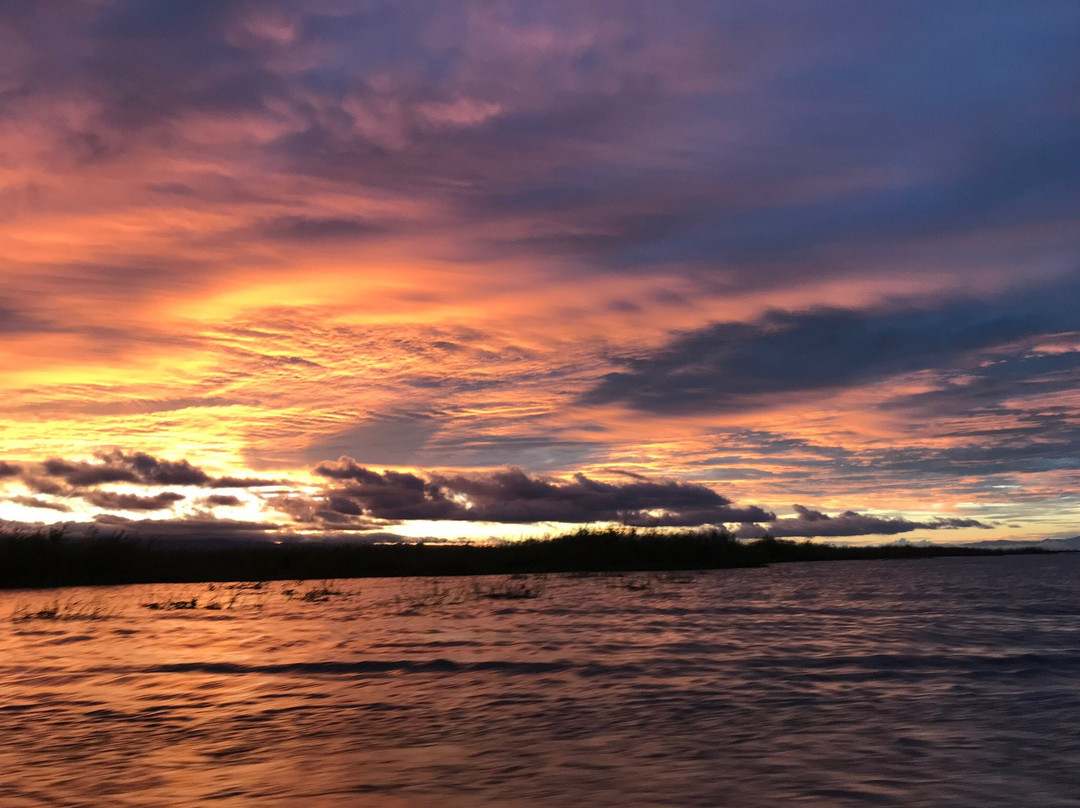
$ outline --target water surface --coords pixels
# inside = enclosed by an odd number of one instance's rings
[[[0,593],[0,802],[4,806],[556,806],[1019,806],[1077,806],[1080,774],[1080,556],[1054,556],[785,564],[762,569],[664,575],[475,579],[272,582],[263,586],[160,585]],[[492,599],[484,591],[527,587],[535,598]]]

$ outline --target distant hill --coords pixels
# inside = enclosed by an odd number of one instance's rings
[[[1023,549],[1034,548],[1046,550],[1069,551],[1080,551],[1080,535],[1061,539],[1049,539],[1027,541],[1003,539],[997,540],[989,540],[967,543],[962,546],[985,549]]]

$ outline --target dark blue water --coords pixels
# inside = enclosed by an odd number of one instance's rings
[[[1080,556],[1053,556],[806,564],[669,576],[541,577],[520,581],[472,579],[268,583],[263,589],[189,586],[4,593],[0,602],[0,803],[4,806],[600,806],[1077,806],[1080,800]],[[534,598],[494,599],[484,595],[507,586],[525,586]],[[195,609],[169,608],[195,598]]]

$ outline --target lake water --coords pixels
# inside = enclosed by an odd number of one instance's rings
[[[1080,803],[1080,555],[775,565],[771,568],[671,575],[339,581],[269,583],[260,589],[178,584],[0,594],[0,806],[575,806],[966,806],[1071,806]],[[512,599],[485,597],[524,587],[537,597]]]

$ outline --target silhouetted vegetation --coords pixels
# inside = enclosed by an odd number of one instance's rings
[[[524,580],[524,576],[518,574],[508,580],[487,586],[476,585],[474,592],[476,597],[497,600],[510,600],[533,599],[538,597],[542,594],[543,588],[541,584]]]
[[[110,611],[97,601],[86,601],[74,598],[57,598],[46,604],[40,604],[35,606],[17,605],[10,618],[17,622],[22,622],[34,620],[64,621],[73,620],[97,620],[111,616]]]
[[[887,545],[852,547],[764,538],[744,543],[723,530],[695,531],[673,534],[627,529],[582,529],[556,538],[491,544],[353,544],[288,541],[280,543],[182,546],[113,535],[74,537],[56,530],[0,532],[0,588],[28,588],[81,585],[229,581],[309,580],[380,576],[504,575],[556,572],[664,571],[760,566],[773,563],[801,561],[922,558],[946,556],[980,556],[1040,552],[1036,549],[1002,550],[941,546]],[[490,597],[529,597],[529,593],[508,592]]]
[[[332,588],[327,580],[320,586],[310,588],[299,596],[299,600],[309,603],[316,603],[329,601],[333,597],[343,594],[341,592]]]

